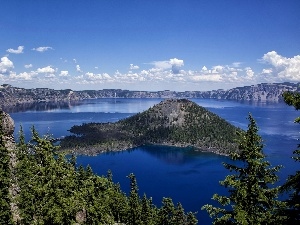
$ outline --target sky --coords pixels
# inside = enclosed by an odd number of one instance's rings
[[[294,0],[145,0],[9,0],[0,2],[0,84],[9,84],[16,87],[27,88],[43,88],[83,90],[119,89],[149,91],[171,90],[176,91],[202,91],[231,88],[262,83],[289,82],[300,83],[300,0]]]

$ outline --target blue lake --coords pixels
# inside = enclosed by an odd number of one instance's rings
[[[192,150],[172,147],[146,146],[115,153],[105,153],[94,157],[88,156],[78,156],[77,163],[85,166],[89,164],[98,175],[105,175],[110,168],[115,182],[119,182],[126,193],[129,189],[129,180],[125,177],[131,173],[136,175],[139,187],[140,194],[146,193],[148,197],[153,197],[154,203],[159,205],[163,197],[171,197],[175,203],[181,202],[186,211],[198,211],[199,224],[210,224],[211,220],[206,212],[201,210],[202,205],[209,203],[216,204],[210,199],[214,193],[226,194],[227,190],[218,184],[229,172],[222,166],[222,162],[230,162],[228,157],[207,153],[196,152]],[[299,170],[299,163],[295,163],[291,158],[293,150],[297,148],[300,126],[292,122],[300,113],[282,103],[255,103],[205,99],[191,99],[200,105],[217,114],[234,125],[246,129],[248,124],[247,117],[249,112],[253,115],[260,129],[259,133],[263,138],[265,146],[264,151],[272,165],[283,165],[284,167],[279,174],[281,180],[278,184],[283,183],[289,174],[294,174],[295,170]],[[26,138],[30,139],[30,129],[33,125],[40,134],[50,133],[55,137],[61,137],[69,134],[68,130],[71,126],[91,122],[114,122],[130,116],[147,109],[155,104],[159,103],[162,99],[95,99],[84,101],[78,105],[64,108],[39,111],[26,111],[11,113],[16,125],[15,135],[17,140],[20,125],[22,125]]]

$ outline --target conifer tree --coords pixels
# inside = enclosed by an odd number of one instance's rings
[[[130,180],[130,187],[129,204],[129,209],[128,216],[129,216],[128,220],[129,224],[133,225],[137,225],[142,224],[141,219],[141,204],[140,199],[138,193],[138,188],[136,179],[135,175],[131,173],[128,177]]]
[[[272,224],[284,224],[283,220],[284,218],[278,215],[278,211],[284,207],[284,203],[277,200],[279,189],[278,187],[272,187],[274,183],[279,179],[275,173],[280,170],[280,166],[270,167],[270,163],[266,160],[262,150],[263,150],[262,140],[258,133],[258,128],[255,121],[249,113],[249,123],[247,132],[244,134],[239,142],[239,153],[231,153],[230,157],[234,161],[238,161],[234,164],[223,163],[225,168],[234,172],[232,175],[228,175],[224,180],[219,183],[229,189],[229,197],[225,196],[221,196],[218,194],[214,194],[213,199],[219,202],[224,208],[215,207],[211,205],[206,205],[201,208],[204,209],[208,212],[210,216],[214,218],[213,224],[238,224],[249,225]]]
[[[300,170],[297,170],[294,175],[290,175],[287,180],[285,184],[281,187],[281,191],[290,193],[289,199],[287,201],[288,206],[288,210],[285,213],[288,218],[288,220],[287,218],[289,224],[299,224],[300,222]],[[288,105],[293,106],[296,110],[300,110],[300,93],[285,92],[283,95],[284,99],[284,100]],[[298,149],[293,152],[294,156],[292,157],[296,162],[300,162],[300,144],[298,144]],[[300,117],[299,117],[295,119],[295,123],[300,123]]]
[[[183,208],[181,204],[182,203],[178,203],[174,213],[173,219],[172,223],[175,224],[179,224],[177,225],[181,224],[183,225],[185,224],[187,219],[186,220],[186,216]]]
[[[18,155],[21,155],[18,165],[18,180],[21,192],[20,191],[18,203],[21,212],[22,224],[69,224],[74,222],[76,213],[78,209],[77,206],[74,191],[76,186],[75,179],[75,169],[73,165],[67,161],[64,155],[58,154],[56,153],[57,147],[52,144],[51,140],[40,138],[40,137],[33,127],[32,132],[33,135],[31,144],[26,146],[22,134],[20,137],[19,150]]]
[[[159,211],[159,224],[162,225],[171,225],[173,224],[173,220],[175,212],[175,207],[173,202],[171,198],[163,198],[162,202],[162,206]]]
[[[195,213],[189,212],[187,214],[187,220],[186,225],[197,225],[198,224],[198,220],[196,218]]]
[[[166,223],[161,223],[162,224],[178,225],[182,223],[181,218],[187,218],[183,225],[195,225],[195,219],[192,214],[185,215],[181,205],[175,208],[170,198],[163,200],[163,206],[160,210],[152,204],[152,199],[147,199],[146,194],[141,200],[138,194],[138,188],[136,179],[133,173],[129,175],[131,191],[128,197],[122,192],[118,183],[116,185],[112,180],[112,174],[109,170],[107,177],[101,177],[94,174],[90,166],[84,167],[82,166],[76,167],[76,157],[70,158],[59,152],[59,148],[53,144],[53,140],[50,136],[40,137],[34,128],[32,128],[32,139],[29,143],[25,143],[25,139],[23,131],[21,126],[19,141],[17,148],[17,156],[19,160],[17,164],[17,173],[18,183],[20,190],[17,201],[20,212],[21,219],[19,222],[24,225],[35,224],[43,225],[44,224],[114,224],[118,223],[122,224],[141,225],[149,225],[160,224],[160,214],[169,216]]]
[[[148,199],[146,195],[147,194],[144,194],[142,200],[141,219],[143,222],[143,224],[152,225],[158,224],[157,223],[156,219],[157,217],[157,208],[153,206],[152,202],[152,198]]]

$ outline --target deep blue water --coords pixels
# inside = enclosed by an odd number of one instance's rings
[[[114,181],[119,182],[125,192],[129,192],[129,180],[125,177],[131,173],[136,175],[139,187],[140,194],[146,193],[148,197],[153,197],[153,202],[159,205],[163,197],[171,197],[175,204],[181,201],[186,211],[198,211],[199,224],[211,224],[207,213],[200,208],[205,204],[209,203],[216,204],[210,199],[214,193],[226,194],[227,190],[218,184],[229,172],[222,166],[222,162],[229,162],[229,158],[209,153],[196,152],[190,149],[155,146],[147,146],[116,153],[105,153],[95,157],[87,156],[78,156],[77,161],[78,165],[91,165],[94,171],[100,175],[105,175],[109,169],[113,172]],[[278,184],[283,183],[287,176],[299,169],[299,165],[290,158],[293,150],[297,148],[300,127],[292,122],[300,113],[282,103],[253,103],[245,102],[192,99],[198,104],[217,114],[236,126],[247,129],[247,120],[248,112],[252,114],[260,129],[259,133],[263,138],[265,146],[264,151],[272,165],[283,165],[284,167],[279,174],[281,180]],[[20,125],[22,125],[27,139],[30,139],[30,128],[33,124],[40,134],[50,133],[55,137],[69,135],[68,129],[74,125],[91,122],[113,122],[145,110],[162,100],[160,99],[98,99],[84,101],[83,104],[64,109],[53,109],[45,111],[30,111],[11,113],[11,117],[15,120],[16,128],[15,134],[17,139]]]

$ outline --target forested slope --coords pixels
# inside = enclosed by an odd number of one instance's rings
[[[237,137],[237,132],[242,130],[240,130],[218,116],[193,102],[185,99],[167,99],[152,107],[145,111],[128,118],[119,121],[115,123],[95,123],[83,124],[79,126],[73,126],[69,131],[74,134],[64,138],[61,142],[62,148],[67,149],[74,152],[88,154],[96,154],[103,151],[115,151],[148,144],[179,146],[184,147],[191,146],[203,151],[214,152],[220,154],[226,154],[230,151],[236,150],[235,140]]]
[[[15,144],[12,134],[14,129],[13,121],[8,114],[1,112],[0,117],[0,218],[0,224],[11,225],[17,224],[28,225],[46,225],[121,224],[179,224],[196,225],[197,221],[193,212],[186,213],[180,203],[175,206],[171,198],[163,198],[160,207],[155,206],[150,198],[144,194],[142,198],[139,194],[136,178],[133,174],[128,174],[130,189],[130,193],[124,193],[121,189],[119,184],[113,182],[110,171],[106,176],[97,176],[90,167],[84,168],[76,165],[75,157],[66,156],[59,151],[59,147],[55,146],[51,137],[40,137],[33,127],[31,141],[27,144],[21,129],[18,144]]]

